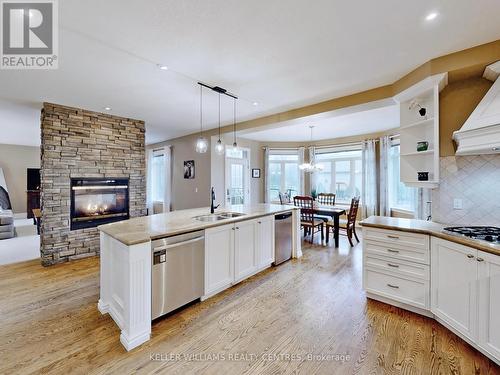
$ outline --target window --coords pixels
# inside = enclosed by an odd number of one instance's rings
[[[275,202],[279,201],[279,192],[287,193],[292,197],[300,194],[300,179],[299,160],[297,151],[275,150],[271,150],[269,157],[269,199],[271,202]]]
[[[166,166],[165,164],[166,156],[163,150],[153,151],[152,163],[151,168],[151,196],[153,202],[163,202],[165,198],[165,180]]]
[[[350,203],[352,197],[361,195],[362,183],[362,163],[361,158],[362,154],[361,149],[339,150],[330,149],[326,151],[316,150],[315,162],[323,168],[320,172],[314,172],[313,177],[315,182],[313,186],[315,187],[316,193],[328,193],[332,192],[336,194],[336,202],[341,203]]]
[[[390,208],[399,209],[414,212],[416,208],[415,206],[417,189],[415,188],[408,187],[400,181],[400,147],[399,140],[395,140],[394,139],[389,151],[388,164],[388,195]]]

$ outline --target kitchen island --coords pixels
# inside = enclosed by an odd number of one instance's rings
[[[126,349],[130,350],[149,340],[151,335],[152,309],[152,269],[153,265],[152,242],[158,240],[200,231],[206,235],[203,270],[204,289],[203,300],[271,266],[274,260],[274,215],[288,213],[292,213],[292,257],[301,257],[300,223],[299,210],[294,207],[270,204],[247,205],[235,205],[219,209],[211,216],[209,208],[202,208],[183,210],[132,219],[100,226],[100,298],[98,304],[99,311],[103,314],[109,313],[121,330],[120,341]],[[228,256],[220,261],[217,257],[219,250]],[[175,285],[167,287],[179,287]],[[220,273],[227,270],[225,274]]]

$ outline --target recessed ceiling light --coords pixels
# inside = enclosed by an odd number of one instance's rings
[[[426,16],[425,20],[426,19],[428,21],[434,20],[438,15],[438,13],[434,12],[430,13]]]
[[[168,66],[164,65],[158,64],[158,68],[161,70],[168,70]]]
[[[257,106],[260,104],[257,102],[253,102],[252,104],[253,106]]]
[[[104,107],[104,110],[109,111],[111,111],[112,108],[110,107]]]

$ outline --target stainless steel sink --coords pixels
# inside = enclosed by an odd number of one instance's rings
[[[224,217],[218,214],[212,214],[214,215],[209,214],[211,215],[203,215],[194,217],[194,219],[203,222],[213,222],[221,220],[227,219],[227,217]]]
[[[222,220],[243,216],[246,214],[234,212],[222,212],[220,213],[210,214],[197,216],[192,219],[194,219],[203,222],[214,222]]]
[[[220,213],[219,215],[224,217],[225,218],[234,218],[246,215],[242,213],[232,212],[223,212],[225,213]]]

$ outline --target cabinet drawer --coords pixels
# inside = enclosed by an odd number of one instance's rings
[[[430,264],[430,253],[429,249],[425,249],[409,247],[402,246],[398,244],[388,244],[384,243],[365,240],[364,247],[364,251],[366,255],[376,255],[386,257],[390,257],[397,260],[403,260],[421,263],[426,264]]]
[[[371,255],[365,255],[364,262],[364,267],[367,267],[380,270],[386,273],[412,278],[418,278],[426,281],[430,280],[430,267],[427,265],[414,262],[410,262],[392,259],[387,257],[379,257]]]
[[[364,275],[365,280],[364,281],[365,290],[368,292],[421,308],[428,309],[430,296],[429,282],[422,280],[412,280],[382,272],[376,269],[365,268]]]
[[[365,227],[363,230],[363,236],[364,240],[381,242],[390,246],[402,246],[405,248],[410,247],[415,249],[426,250],[428,251],[430,247],[429,236],[424,234],[412,233],[399,231]]]

